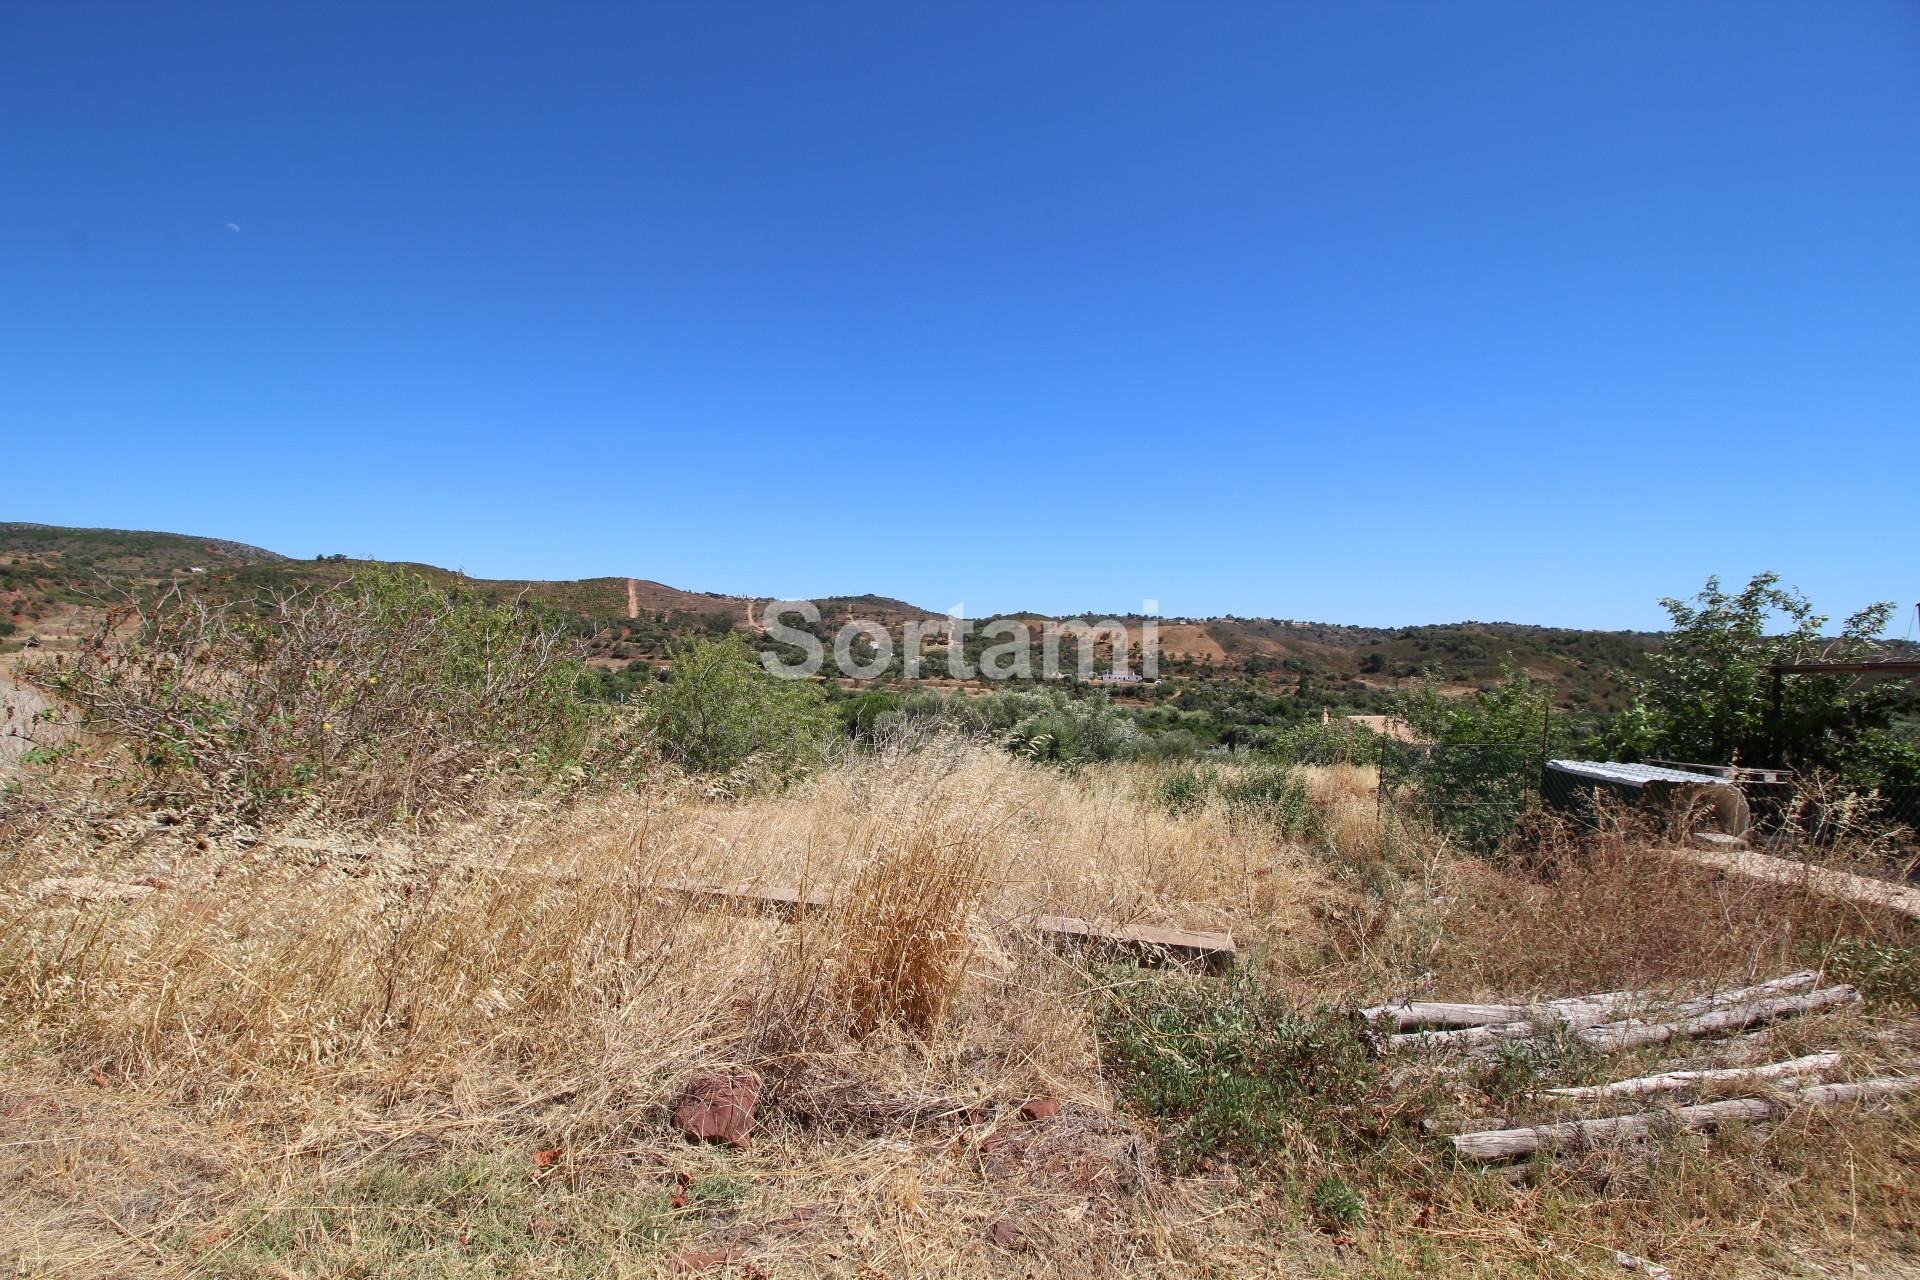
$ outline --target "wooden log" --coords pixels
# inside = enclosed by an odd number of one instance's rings
[[[1527,1019],[1535,1007],[1524,1004],[1485,1004],[1407,1000],[1400,1003],[1363,1008],[1358,1012],[1368,1020],[1391,1018],[1395,1030],[1401,1032],[1420,1027],[1466,1028]]]
[[[1749,851],[1674,847],[1657,850],[1661,857],[1767,884],[1796,888],[1861,907],[1886,910],[1920,921],[1920,889]]]
[[[1478,1160],[1498,1160],[1545,1151],[1562,1151],[1589,1147],[1615,1141],[1642,1139],[1664,1128],[1710,1129],[1729,1120],[1764,1119],[1784,1114],[1799,1106],[1822,1105],[1847,1101],[1870,1101],[1920,1089],[1920,1076],[1878,1078],[1860,1082],[1809,1086],[1775,1097],[1751,1097],[1696,1104],[1671,1111],[1649,1111],[1614,1117],[1588,1119],[1523,1128],[1454,1135],[1450,1140],[1457,1155]]]
[[[1652,998],[1645,992],[1625,991],[1559,999],[1540,1005],[1523,1018],[1448,1031],[1403,1033],[1389,1037],[1389,1046],[1431,1049],[1489,1050],[1503,1041],[1529,1039],[1561,1025],[1577,1029],[1607,1023],[1629,1010],[1647,1005]],[[1814,971],[1803,971],[1742,988],[1719,991],[1679,1002],[1669,1010],[1669,1017],[1688,1018],[1721,1006],[1812,986],[1819,977]]]
[[[1581,1025],[1603,1020],[1645,1002],[1649,998],[1644,991],[1628,990],[1558,998],[1536,1003],[1482,1004],[1408,1001],[1360,1010],[1364,1017],[1393,1016],[1398,1028],[1430,1026],[1451,1027],[1465,1033],[1450,1039],[1440,1039],[1447,1032],[1415,1032],[1393,1038],[1397,1044],[1432,1039],[1441,1044],[1471,1044],[1483,1039],[1507,1038],[1508,1029],[1530,1029],[1540,1020]]]
[[[1546,1096],[1570,1099],[1593,1099],[1622,1096],[1642,1096],[1686,1089],[1699,1084],[1769,1080],[1811,1074],[1838,1066],[1842,1059],[1841,1053],[1828,1051],[1770,1064],[1751,1067],[1672,1071],[1631,1078],[1600,1085],[1556,1088],[1544,1091]]]
[[[1581,1028],[1574,1034],[1588,1047],[1601,1052],[1618,1052],[1679,1038],[1690,1039],[1753,1026],[1770,1021],[1858,1000],[1858,993],[1852,986],[1844,984],[1800,995],[1778,997],[1720,1008],[1693,1016],[1665,1022],[1652,1022],[1636,1019]]]

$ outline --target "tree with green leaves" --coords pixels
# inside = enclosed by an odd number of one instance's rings
[[[783,781],[816,768],[837,726],[822,689],[809,682],[778,677],[768,672],[743,634],[735,632],[718,639],[699,639],[674,653],[667,681],[652,688],[646,701],[652,725],[664,755],[695,771],[725,773],[750,763]]]
[[[1636,682],[1636,699],[1608,725],[1606,745],[1625,758],[1665,757],[1711,764],[1767,764],[1838,769],[1870,784],[1903,769],[1901,741],[1889,731],[1900,685],[1860,681],[1854,675],[1790,675],[1779,683],[1779,706],[1774,706],[1774,663],[1873,660],[1894,606],[1889,601],[1872,604],[1846,618],[1836,634],[1828,634],[1828,622],[1797,589],[1782,587],[1777,574],[1761,573],[1738,592],[1727,592],[1713,576],[1694,600],[1662,599],[1673,625],[1662,646],[1651,656],[1652,674]]]
[[[1431,677],[1402,697],[1398,713],[1424,742],[1408,744],[1383,737],[1378,745],[1384,785],[1426,807],[1433,824],[1468,846],[1487,853],[1497,848],[1537,792],[1543,757],[1566,750],[1570,738],[1567,717],[1553,715],[1552,689],[1531,679],[1524,670],[1509,664],[1499,683],[1466,696],[1451,696]]]

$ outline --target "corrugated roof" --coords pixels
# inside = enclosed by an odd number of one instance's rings
[[[1716,785],[1733,785],[1729,780],[1709,775],[1656,765],[1573,760],[1549,760],[1547,768],[1589,780],[1641,788],[1650,782],[1665,782]]]

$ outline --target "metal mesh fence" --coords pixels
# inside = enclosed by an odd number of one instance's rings
[[[1920,833],[1920,785],[1882,787],[1877,794],[1879,808],[1877,816],[1905,828],[1909,834],[1909,843],[1915,842],[1914,833]]]

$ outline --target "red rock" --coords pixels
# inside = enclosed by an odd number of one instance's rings
[[[1054,1098],[1041,1097],[1030,1099],[1021,1106],[1020,1114],[1025,1120],[1038,1121],[1052,1118],[1060,1112],[1062,1105],[1060,1101]]]
[[[675,1271],[692,1272],[727,1266],[745,1260],[745,1251],[735,1249],[682,1253],[674,1258],[671,1265]]]
[[[708,1074],[694,1078],[674,1115],[674,1123],[692,1139],[723,1142],[736,1147],[747,1147],[756,1124],[755,1113],[761,1090],[760,1077],[750,1072]]]

